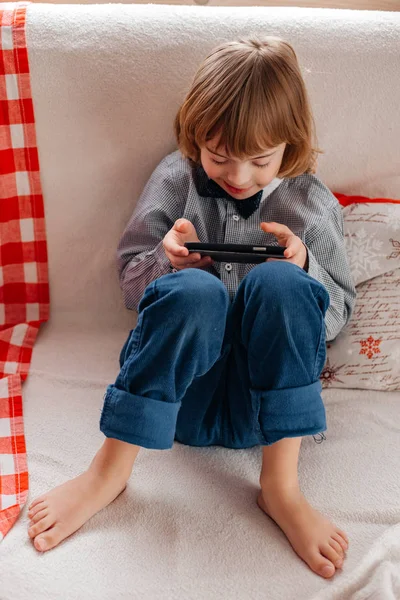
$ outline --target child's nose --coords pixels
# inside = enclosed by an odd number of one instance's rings
[[[250,171],[246,167],[242,168],[238,167],[233,167],[228,173],[226,178],[226,182],[233,187],[240,188],[246,188],[251,186],[251,175]]]

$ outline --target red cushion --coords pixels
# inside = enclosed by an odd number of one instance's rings
[[[333,192],[335,196],[343,207],[355,203],[400,203],[400,199],[376,198],[369,198],[361,196],[346,196],[348,195]]]

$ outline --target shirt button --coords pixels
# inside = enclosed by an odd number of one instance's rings
[[[239,221],[239,216],[235,214],[234,216],[233,214],[233,218],[235,221]]]
[[[232,265],[229,263],[228,262],[225,266],[225,270],[229,272],[232,270]]]

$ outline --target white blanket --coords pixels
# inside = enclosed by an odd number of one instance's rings
[[[347,532],[351,543],[344,566],[331,580],[324,580],[312,572],[294,552],[283,533],[256,505],[261,449],[233,450],[220,447],[194,448],[176,443],[169,451],[141,450],[125,492],[58,547],[44,554],[37,553],[27,535],[28,519],[25,512],[0,546],[0,600],[97,600],[101,599],[236,600],[396,600],[400,597],[399,414],[400,393],[350,390],[324,391],[328,428],[325,441],[317,445],[312,437],[304,438],[300,458],[300,479],[302,490],[311,503]],[[117,355],[125,337],[124,330],[85,332],[46,325],[35,344],[31,373],[25,385],[25,419],[31,483],[31,499],[81,472],[87,466],[104,438],[98,428],[104,388],[118,374]]]
[[[52,320],[42,329],[34,349],[30,375],[23,388],[31,499],[85,470],[104,438],[99,429],[103,392],[118,374],[118,355],[136,316],[124,309],[115,266],[115,249],[142,187],[158,161],[174,147],[171,122],[198,63],[220,41],[252,33],[281,35],[293,43],[305,72],[315,112],[319,143],[324,150],[318,174],[333,191],[399,198],[400,184],[398,130],[400,39],[400,13],[300,9],[179,7],[144,5],[67,5],[33,4],[28,8],[27,35],[47,226]],[[399,393],[346,390],[325,390],[328,425],[327,440],[318,446],[311,436],[303,440],[300,462],[300,484],[309,501],[347,532],[351,543],[343,570],[327,581],[313,573],[294,552],[283,533],[256,505],[262,449],[193,448],[177,444],[169,451],[141,450],[126,492],[64,543],[43,555],[37,553],[27,535],[26,511],[0,546],[0,600],[112,599],[259,600],[392,599],[400,597],[400,567],[398,525],[400,520]]]

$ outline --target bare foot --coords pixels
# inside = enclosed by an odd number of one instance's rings
[[[35,548],[40,551],[50,550],[77,530],[96,513],[111,502],[125,489],[126,485],[120,477],[103,476],[95,472],[88,470],[77,477],[57,487],[33,501],[29,507],[28,516],[31,520],[31,526],[28,530],[29,535],[34,541]]]
[[[345,557],[345,552],[348,547],[348,539],[345,533],[338,528],[311,506],[298,488],[290,491],[275,490],[271,487],[261,489],[256,503],[268,516],[272,518],[285,534],[297,554],[315,573],[325,578],[330,578],[334,575],[336,568],[341,568]]]

